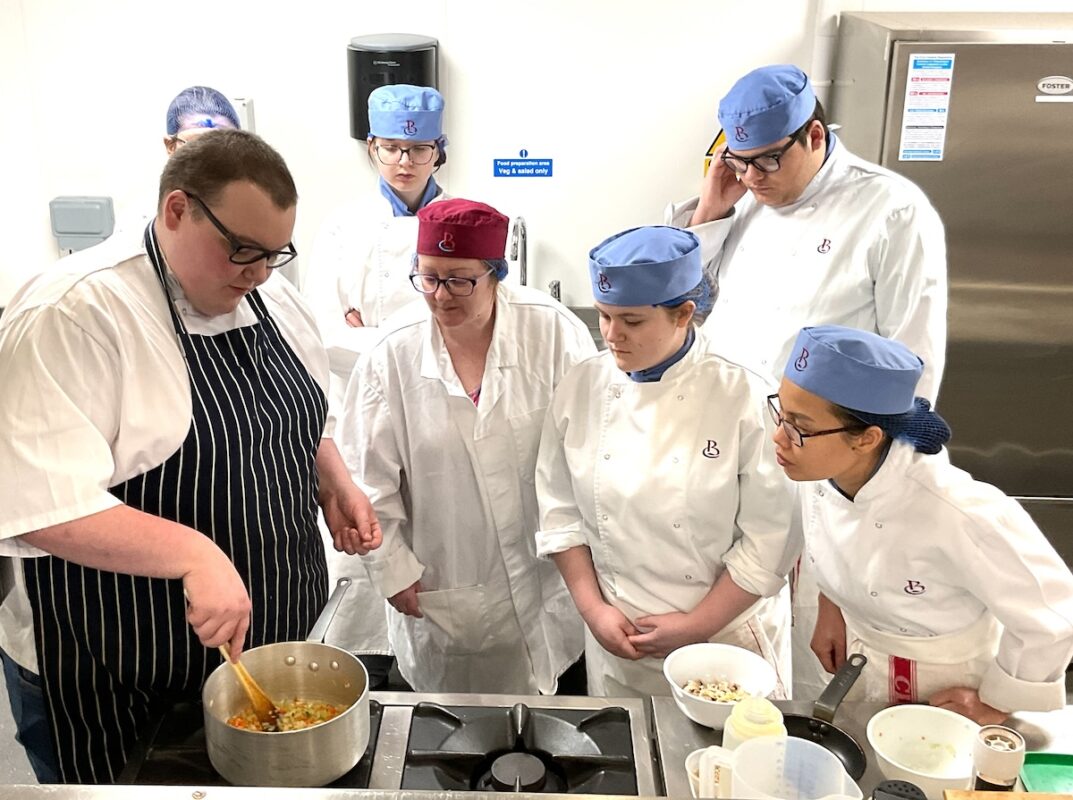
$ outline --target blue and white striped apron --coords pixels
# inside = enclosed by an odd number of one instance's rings
[[[190,335],[174,307],[166,284],[164,263],[151,223],[146,233],[146,249],[168,300],[175,332],[187,364],[192,396],[192,423],[183,445],[160,465],[109,490],[130,507],[192,527],[212,539],[230,557],[249,590],[253,607],[247,647],[305,638],[327,598],[327,575],[324,551],[317,525],[317,476],[314,462],[325,422],[326,396],[283,338],[256,290],[247,296],[258,322],[213,336]],[[187,622],[182,580],[147,578],[90,569],[53,556],[24,560],[27,588],[33,609],[37,651],[61,774],[66,783],[105,783],[115,780],[136,738],[158,705],[185,696],[196,696],[208,674],[222,661],[218,653],[201,645]]]

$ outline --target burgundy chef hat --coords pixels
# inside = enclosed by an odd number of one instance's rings
[[[476,201],[455,198],[428,204],[417,213],[419,224],[417,251],[419,255],[440,256],[484,260],[504,259],[508,227],[508,218],[490,206]]]

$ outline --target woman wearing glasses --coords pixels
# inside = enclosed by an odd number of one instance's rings
[[[984,724],[1001,722],[1014,710],[1053,710],[1065,706],[1065,670],[1073,654],[1073,576],[1025,511],[995,487],[975,480],[940,455],[951,430],[925,399],[914,396],[924,363],[904,345],[868,332],[837,326],[803,328],[796,340],[777,395],[770,397],[770,412],[779,425],[774,438],[779,463],[791,479],[802,482],[802,509],[809,555],[820,587],[819,613],[811,646],[825,668],[833,673],[850,653],[862,652],[870,658],[855,691],[881,702],[925,702],[951,709]]]
[[[368,112],[370,131],[367,146],[369,160],[379,171],[377,187],[362,200],[340,208],[324,223],[314,243],[303,290],[317,316],[328,353],[331,372],[329,399],[330,413],[339,414],[346,386],[357,359],[379,339],[383,322],[416,297],[407,279],[418,231],[417,211],[446,197],[433,175],[446,160],[447,141],[442,128],[444,101],[437,89],[408,85],[378,87],[369,95]],[[375,689],[386,683],[391,663],[385,615],[368,612],[382,603],[360,564],[345,552],[327,554],[332,578],[345,575],[354,578],[327,641],[362,656]]]
[[[680,646],[709,640],[736,644],[763,655],[778,671],[782,697],[789,688],[789,603],[785,577],[799,553],[799,540],[790,535],[790,484],[779,474],[766,425],[764,384],[756,376],[712,353],[693,319],[711,307],[710,288],[702,273],[699,243],[693,234],[669,227],[631,229],[604,241],[589,254],[593,294],[608,352],[579,364],[556,389],[541,438],[537,475],[541,517],[537,553],[554,559],[588,628],[586,658],[590,694],[607,696],[669,694],[662,672],[663,657]]]
[[[417,252],[410,281],[425,298],[367,353],[348,387],[342,424],[342,448],[345,460],[368,491],[384,530],[385,544],[377,558],[363,558],[375,586],[390,603],[389,636],[402,674],[417,691],[531,694],[556,692],[558,677],[580,656],[583,644],[582,626],[554,565],[536,559],[533,541],[537,520],[534,468],[541,424],[554,387],[572,365],[596,352],[587,328],[564,307],[539,291],[504,285],[507,218],[488,205],[455,198],[430,205],[418,212]]]

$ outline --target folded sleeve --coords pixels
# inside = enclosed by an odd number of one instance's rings
[[[14,318],[5,319],[0,332],[0,371],[4,383],[0,396],[0,465],[5,478],[0,482],[0,555],[28,556],[42,553],[15,538],[22,534],[100,512],[121,504],[108,490],[115,468],[111,445],[118,433],[121,392],[117,353],[114,344],[92,337],[64,311],[49,305],[26,310]]]
[[[564,397],[574,382],[569,374],[556,389],[545,416],[538,452],[535,483],[538,501],[540,528],[536,533],[536,551],[538,557],[546,557],[587,543],[583,528],[583,517],[575,498],[573,483],[564,445],[564,436],[569,420],[563,416]]]
[[[765,401],[761,381],[757,380],[754,387],[751,413],[740,422],[739,505],[735,521],[736,530],[735,541],[724,557],[724,562],[735,583],[744,590],[763,597],[775,596],[785,584],[786,578],[800,554],[802,546],[801,532],[791,522],[795,490],[775,460],[771,424],[762,406]]]
[[[419,562],[408,541],[408,512],[402,490],[405,477],[402,454],[399,449],[391,408],[381,388],[382,384],[371,359],[363,359],[358,365],[348,385],[342,413],[336,432],[337,445],[355,480],[367,494],[381,525],[383,540],[381,547],[361,557],[373,584],[385,598],[389,598],[418,581],[424,572],[424,566]]]
[[[1065,706],[1065,671],[1073,655],[1073,575],[1029,516],[1012,498],[1003,497],[969,510],[972,534],[958,550],[959,569],[968,589],[982,601],[1003,626],[998,651],[978,690],[982,701],[1004,711],[1047,711]]]

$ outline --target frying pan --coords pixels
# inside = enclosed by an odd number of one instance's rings
[[[854,738],[832,723],[836,710],[859,676],[868,659],[863,654],[852,654],[833,677],[813,706],[813,717],[789,713],[783,716],[788,735],[813,741],[829,750],[841,760],[847,772],[854,781],[859,781],[866,769],[867,761],[864,751]]]

